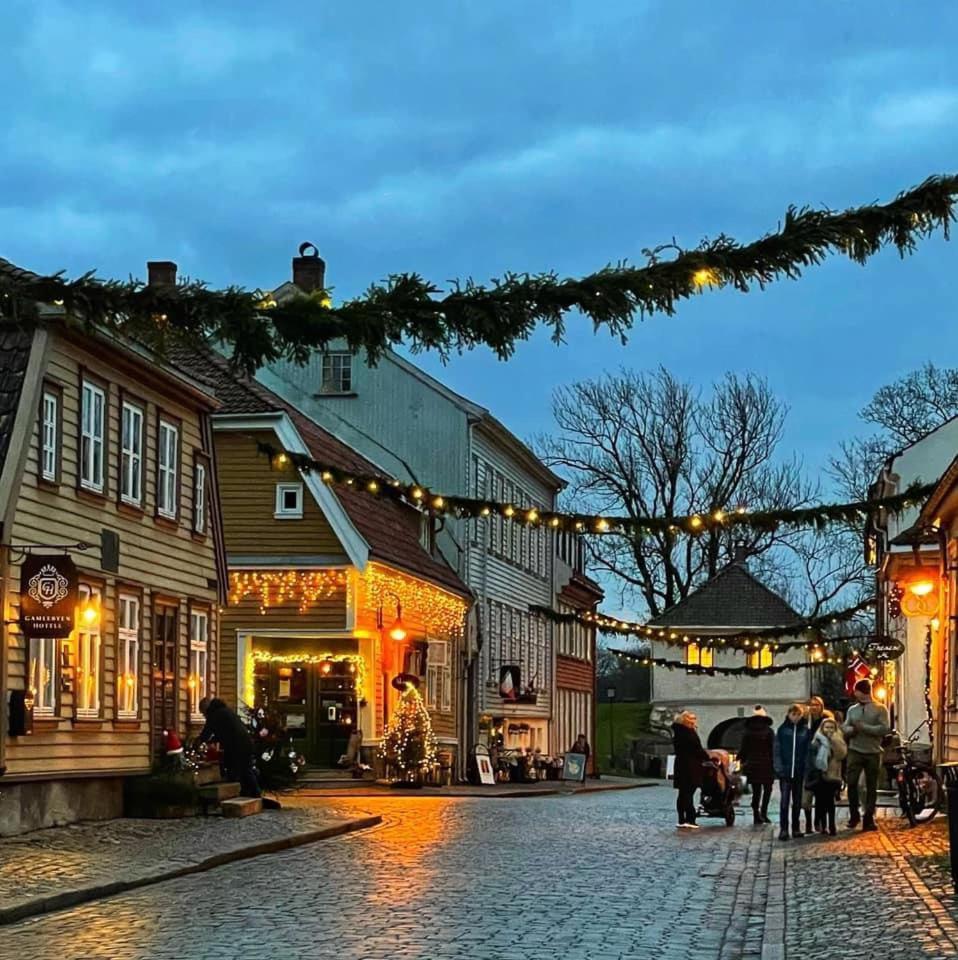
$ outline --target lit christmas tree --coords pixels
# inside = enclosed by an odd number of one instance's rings
[[[436,763],[437,743],[432,730],[429,714],[417,689],[410,684],[402,694],[398,705],[384,732],[381,748],[381,753],[387,763],[398,773],[399,782],[421,784],[424,776]]]

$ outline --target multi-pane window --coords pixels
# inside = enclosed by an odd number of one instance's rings
[[[102,388],[88,381],[83,381],[81,391],[81,438],[80,461],[80,486],[95,492],[104,492],[104,453],[106,410],[106,397]]]
[[[41,436],[41,475],[44,480],[56,482],[58,477],[59,437],[59,394],[50,390],[44,390],[42,397]]]
[[[704,668],[712,668],[714,665],[714,650],[710,647],[701,645],[695,642],[690,642],[686,647],[686,663],[690,666],[698,666]]]
[[[551,663],[546,623],[540,617],[534,617],[529,613],[498,602],[489,600],[488,625],[489,648],[488,680],[497,681],[501,665],[510,664],[519,665],[521,672],[522,687],[532,686],[537,691],[549,690],[551,678]]]
[[[760,650],[750,651],[746,654],[746,666],[751,669],[764,669],[773,666],[774,655],[772,649],[766,646]]]
[[[142,503],[143,489],[143,432],[144,417],[142,408],[126,401],[122,404],[121,417],[121,450],[120,493],[122,501],[138,506]]]
[[[428,646],[427,663],[427,705],[430,709],[448,712],[452,709],[452,671],[449,654],[449,644],[444,641],[430,641]]]
[[[325,353],[322,360],[322,374],[321,393],[348,393],[352,391],[351,368],[352,356],[348,353]]]
[[[176,425],[162,419],[159,424],[158,439],[157,494],[157,511],[162,516],[174,520],[177,516],[178,498],[179,442],[179,431]]]
[[[50,717],[55,715],[56,707],[56,687],[58,638],[44,638],[31,638],[30,643],[29,683],[34,702],[34,717]]]
[[[207,612],[193,610],[190,615],[190,653],[189,694],[191,719],[202,721],[203,717],[199,707],[200,701],[206,696],[207,680],[209,625],[209,616]]]
[[[100,710],[100,691],[101,673],[100,664],[101,636],[100,627],[101,595],[98,589],[81,585],[79,592],[79,607],[76,622],[76,716],[81,719],[98,717]]]
[[[194,532],[201,535],[206,533],[207,523],[207,508],[206,465],[200,461],[196,461],[194,468],[193,524]]]
[[[118,604],[118,638],[116,690],[119,718],[134,718],[138,715],[139,689],[139,650],[140,600],[136,596],[120,594]]]

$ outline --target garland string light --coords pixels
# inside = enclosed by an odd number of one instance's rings
[[[775,651],[843,644],[866,638],[862,635],[829,638],[822,635],[822,631],[834,624],[851,621],[873,605],[874,599],[868,599],[845,609],[778,627],[739,631],[727,634],[676,629],[647,622],[622,620],[591,611],[562,612],[540,605],[530,605],[530,611],[556,623],[578,623],[612,635],[631,635],[642,639],[677,647],[693,643],[710,648],[719,647],[732,650],[751,651],[767,647]],[[782,641],[777,639],[807,632],[814,632],[815,636],[807,639]]]
[[[368,608],[387,607],[398,599],[404,614],[422,625],[428,634],[435,636],[451,636],[462,630],[468,607],[464,599],[444,591],[432,585],[400,573],[377,563],[369,563],[362,575],[361,583],[365,593],[365,604]]]
[[[366,667],[364,658],[357,654],[338,654],[328,653],[318,654],[310,653],[288,654],[278,654],[263,650],[253,650],[249,656],[254,665],[258,663],[301,665],[319,665],[321,673],[327,673],[331,671],[325,667],[334,663],[348,663],[349,671],[355,678],[355,695],[358,700],[363,699],[366,682]]]
[[[613,654],[622,659],[628,660],[639,665],[661,667],[671,670],[678,669],[701,675],[744,676],[756,677],[819,667],[824,663],[842,666],[845,662],[843,658],[830,657],[823,659],[759,667],[740,666],[736,667],[702,666],[681,661],[645,656],[641,654],[618,650],[609,650]]]
[[[230,603],[235,605],[251,595],[257,598],[261,615],[272,607],[294,602],[298,604],[299,612],[306,613],[311,606],[325,599],[331,598],[347,586],[346,572],[340,570],[292,571],[234,571],[230,573]]]
[[[653,517],[622,517],[552,511],[537,507],[437,493],[419,484],[409,484],[381,475],[350,472],[302,454],[279,450],[268,443],[256,440],[257,450],[277,467],[286,469],[290,464],[303,473],[317,473],[327,485],[339,485],[375,496],[389,498],[413,505],[435,515],[474,519],[500,518],[518,524],[586,534],[611,534],[635,537],[643,534],[666,533],[674,537],[681,535],[697,536],[713,531],[742,527],[770,531],[783,527],[823,527],[832,523],[860,522],[879,508],[894,513],[922,504],[936,484],[914,484],[902,493],[876,499],[819,505],[811,507],[750,511],[743,507],[700,514]]]
[[[958,193],[958,175],[932,176],[887,204],[874,203],[842,211],[789,207],[778,230],[744,245],[723,234],[688,251],[673,243],[642,251],[647,264],[637,267],[621,261],[580,278],[561,278],[554,272],[537,274],[509,273],[485,286],[471,281],[455,282],[448,293],[416,274],[391,275],[386,282],[371,285],[365,294],[334,307],[326,289],[276,302],[271,295],[234,288],[216,291],[199,282],[151,286],[136,282],[103,281],[90,272],[74,280],[13,270],[0,275],[0,326],[34,321],[41,313],[37,304],[57,304],[76,322],[99,326],[162,348],[171,341],[230,343],[234,365],[249,373],[282,357],[304,363],[314,351],[342,339],[353,353],[364,349],[372,363],[394,344],[407,343],[413,350],[434,349],[445,357],[452,351],[486,345],[504,360],[541,325],[551,328],[554,341],[562,341],[567,315],[575,311],[624,342],[636,319],[655,314],[674,315],[679,302],[712,289],[730,287],[744,293],[782,278],[799,279],[803,270],[821,263],[831,254],[841,254],[861,264],[890,244],[903,256],[914,251],[918,241],[941,230],[947,240]]]

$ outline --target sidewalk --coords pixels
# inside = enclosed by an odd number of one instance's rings
[[[603,776],[596,780],[589,779],[582,783],[563,781],[550,781],[527,783],[501,783],[489,785],[454,785],[441,787],[431,786],[407,790],[395,788],[382,781],[328,781],[328,785],[311,785],[295,788],[288,793],[292,796],[321,798],[362,797],[460,797],[509,799],[563,795],[576,795],[607,791],[628,790],[659,785],[665,781],[650,779],[639,779],[623,777]]]
[[[0,840],[0,925],[187,874],[200,872],[223,864],[308,843],[379,824],[379,815],[337,819],[317,808],[302,808],[271,810],[243,819],[227,819],[217,816],[169,820],[121,819],[50,828]]]
[[[891,810],[883,811],[878,816],[879,832],[867,833],[839,829],[839,836],[833,839],[807,839],[773,845],[769,868],[762,960],[786,960],[831,955],[849,945],[885,942],[888,956],[907,958],[958,957],[958,905],[948,863],[948,824],[945,816],[913,829]]]

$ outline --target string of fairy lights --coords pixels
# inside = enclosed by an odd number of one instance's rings
[[[255,649],[249,655],[253,664],[272,664],[282,666],[318,665],[321,676],[329,676],[332,672],[333,664],[342,663],[347,664],[347,670],[354,679],[354,687],[357,700],[363,699],[366,686],[366,667],[365,658],[359,654],[307,653],[281,654],[265,650]]]
[[[436,492],[421,484],[405,482],[379,474],[349,471],[303,454],[281,450],[266,442],[251,438],[261,455],[266,456],[275,469],[287,469],[291,466],[303,473],[316,473],[328,485],[345,487],[372,496],[398,500],[434,515],[479,520],[498,519],[530,527],[544,527],[558,532],[635,537],[654,534],[699,536],[739,527],[768,531],[784,527],[822,527],[831,523],[861,522],[872,512],[879,510],[895,513],[923,503],[935,484],[914,484],[901,494],[867,500],[771,510],[750,510],[743,506],[716,508],[706,512],[675,516],[636,516],[632,517],[565,512],[495,500],[474,498]]]
[[[234,571],[230,572],[229,601],[231,605],[236,605],[248,597],[254,597],[258,602],[260,614],[265,615],[270,608],[291,603],[297,604],[300,613],[305,613],[313,606],[334,596],[347,587],[347,574],[341,570],[322,569],[307,571],[288,570],[282,571]]]

